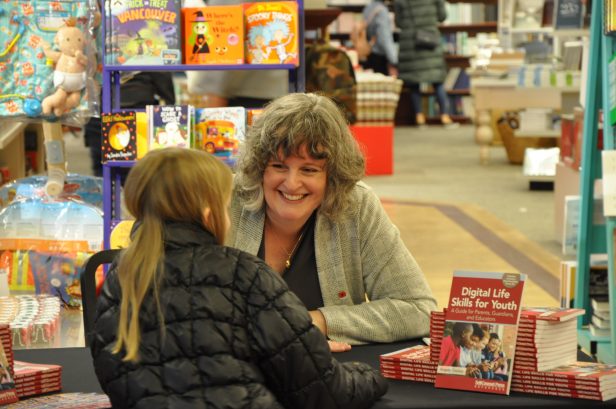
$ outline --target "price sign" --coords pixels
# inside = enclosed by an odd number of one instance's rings
[[[583,13],[584,9],[582,4],[582,0],[555,0],[554,21],[554,29],[577,29],[583,27]]]

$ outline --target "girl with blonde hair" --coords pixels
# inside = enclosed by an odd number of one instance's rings
[[[365,364],[341,364],[332,358],[325,338],[312,323],[307,310],[276,274],[262,261],[246,253],[222,245],[229,223],[226,209],[231,195],[232,175],[228,168],[212,155],[196,150],[170,148],[149,152],[129,173],[124,189],[127,208],[137,219],[131,243],[108,274],[99,299],[91,347],[97,378],[114,407],[158,407],[345,408],[367,408],[386,391],[386,383],[378,373]]]

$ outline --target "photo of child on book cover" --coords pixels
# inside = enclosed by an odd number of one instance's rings
[[[258,3],[246,4],[244,9],[246,58],[246,62],[250,64],[291,64],[298,65],[298,41],[297,2],[268,2],[266,3]]]

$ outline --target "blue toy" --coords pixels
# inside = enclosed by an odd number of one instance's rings
[[[0,1],[0,118],[9,118],[23,120],[40,119],[52,121],[59,119],[63,122],[80,123],[94,112],[95,102],[98,96],[97,85],[93,78],[97,67],[96,61],[95,22],[98,9],[96,0],[36,0],[28,2],[21,0]],[[51,46],[59,33],[70,26],[83,36],[83,57],[79,60],[88,64],[84,66],[84,86],[74,92],[69,102],[63,105],[68,109],[57,109],[57,104],[42,104],[45,99],[62,93],[56,72],[56,64],[62,65],[56,56],[64,51],[56,44],[56,48]]]

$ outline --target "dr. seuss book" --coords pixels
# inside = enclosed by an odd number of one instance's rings
[[[298,53],[298,15],[296,2],[262,2],[244,4],[245,44],[245,50],[246,62],[250,64],[299,64]]]
[[[105,5],[107,34],[106,35],[107,49],[106,62],[110,65],[174,65],[181,64],[181,47],[180,22],[181,14],[180,0],[107,0]]]
[[[107,114],[101,114],[102,150],[102,162],[113,161],[123,161],[134,160],[137,158],[136,121],[136,115],[135,111],[122,111],[122,112]]]
[[[229,165],[233,166],[236,162],[239,150],[245,141],[246,123],[246,110],[242,107],[224,107],[222,108],[205,108],[197,110],[195,129],[195,145],[200,148],[220,158]]]
[[[525,274],[509,273],[456,271],[453,276],[449,301],[445,315],[445,325],[440,350],[435,386],[441,388],[447,388],[499,394],[509,394],[515,349],[517,330],[521,309],[521,301],[524,284],[526,278]]]
[[[190,148],[192,143],[192,137],[191,132],[194,119],[194,108],[189,105],[157,106],[149,105],[145,107],[149,122],[148,130],[149,132],[149,150],[170,147]]]
[[[243,10],[241,4],[232,6],[212,6],[200,8],[188,8],[182,9],[183,18],[184,58],[184,64],[242,64],[244,60],[244,42]]]

